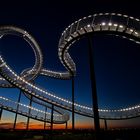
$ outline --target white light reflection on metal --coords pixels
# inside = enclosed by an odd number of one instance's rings
[[[102,22],[101,25],[104,26],[107,24],[104,22]]]

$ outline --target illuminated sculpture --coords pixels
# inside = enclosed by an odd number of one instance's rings
[[[54,115],[54,123],[66,123],[69,119],[69,114],[59,108],[67,110],[72,111],[72,102],[66,99],[57,96],[57,94],[53,94],[34,84],[33,85],[33,80],[39,75],[43,75],[52,77],[60,79],[69,79],[76,75],[76,66],[69,53],[69,48],[78,40],[82,37],[92,33],[102,33],[116,35],[134,42],[140,44],[140,20],[136,18],[125,15],[113,13],[99,13],[101,14],[96,14],[85,17],[76,21],[67,27],[63,32],[59,41],[58,50],[59,59],[67,71],[63,72],[52,71],[42,67],[43,62],[40,47],[33,37],[29,33],[24,30],[17,27],[9,26],[1,26],[0,29],[1,40],[4,35],[10,34],[19,36],[29,43],[33,50],[35,55],[35,63],[32,69],[26,69],[19,75],[11,69],[2,56],[0,56],[0,73],[2,77],[0,80],[0,87],[6,87],[13,88],[15,87],[21,89],[28,98],[33,97],[32,100],[40,104],[44,105],[46,102],[55,106],[55,110],[61,114],[59,115]],[[106,109],[98,109],[100,119],[125,119],[137,117],[140,115],[140,105],[136,105],[136,106],[114,110]],[[92,108],[84,105],[80,105],[79,103],[74,103],[74,109],[75,113],[93,118],[94,114]],[[10,102],[14,104],[18,104],[23,107],[32,109],[43,114],[51,115],[41,110],[19,103],[17,103],[1,96],[0,99],[0,106],[6,108],[7,106],[6,102]],[[52,117],[46,120],[46,118],[40,118],[38,115],[37,118],[38,120],[50,122]],[[10,106],[12,107],[8,109],[15,110],[14,106]]]

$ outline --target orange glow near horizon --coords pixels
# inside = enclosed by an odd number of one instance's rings
[[[117,120],[115,121],[111,120],[109,121],[108,119],[107,124],[109,129],[118,128],[134,128],[134,127],[138,128],[140,126],[140,122],[139,120],[140,118],[135,118],[137,119],[127,120]],[[78,129],[92,129],[94,128],[94,124],[93,120],[89,118],[85,119],[81,118],[78,117],[75,122],[75,128]],[[13,127],[13,125],[14,119],[11,119],[7,116],[6,120],[4,117],[0,122],[0,129],[12,129]],[[44,123],[42,122],[37,121],[32,119],[30,119],[29,128],[30,129],[44,129]],[[26,129],[27,123],[26,124],[27,120],[25,119],[22,118],[18,119],[18,120],[16,124],[16,129]],[[53,124],[53,129],[65,129],[66,127],[66,124]],[[100,120],[100,125],[103,130],[104,128],[104,120]],[[68,127],[66,128],[71,129],[72,128],[71,125],[71,121],[72,120],[68,121],[68,125],[67,125]],[[46,130],[49,129],[50,129],[50,123],[46,123]]]
[[[44,124],[42,123],[30,123],[29,125],[29,129],[44,129]],[[13,127],[13,123],[0,123],[0,129],[12,129]],[[26,123],[24,122],[20,122],[16,123],[16,129],[26,129]],[[92,127],[88,125],[80,124],[76,124],[76,129],[91,129]],[[53,127],[53,129],[65,129],[66,128],[65,124],[54,124]],[[46,129],[50,129],[50,124],[47,124],[46,127]],[[71,125],[70,126],[69,124],[68,129],[71,129]]]
[[[44,123],[35,123],[31,122],[29,125],[29,129],[44,129]],[[80,124],[76,124],[75,128],[78,129],[93,129],[93,126],[88,124],[82,124],[78,123]],[[0,129],[12,129],[13,127],[13,123],[0,123]],[[26,123],[24,122],[20,122],[16,123],[16,129],[26,129]],[[66,128],[65,124],[54,124],[53,127],[53,129],[64,129]],[[111,124],[113,125],[108,127],[110,128],[122,128],[125,126],[116,125],[116,123],[115,123],[113,124]],[[50,129],[50,124],[47,123],[46,126],[46,130],[49,129]],[[71,125],[72,124],[68,125],[68,129],[71,129]],[[131,125],[127,125],[128,129],[130,127],[134,127]],[[101,128],[104,128],[102,125]]]
[[[94,127],[92,124],[84,122],[82,123],[78,122],[75,124],[75,128],[78,129],[93,129]],[[29,125],[29,129],[44,129],[44,123],[40,122],[30,122]],[[13,123],[7,122],[1,122],[0,125],[0,129],[12,129],[13,127]],[[16,125],[16,129],[26,129],[26,122],[17,122]],[[53,124],[53,129],[64,129],[66,128],[66,124]],[[46,129],[50,129],[50,124],[48,123],[46,123]],[[72,122],[68,123],[68,129],[71,129],[72,127],[71,123]],[[101,128],[104,128],[103,123],[101,123]]]

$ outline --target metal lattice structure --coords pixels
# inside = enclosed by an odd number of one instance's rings
[[[94,33],[100,33],[116,35],[134,42],[140,44],[140,20],[136,18],[125,15],[113,13],[99,13],[101,14],[96,14],[85,17],[76,21],[70,25],[65,29],[60,38],[58,48],[58,55],[61,62],[66,69],[65,72],[52,71],[42,67],[43,61],[43,56],[40,47],[33,37],[26,31],[17,27],[9,26],[0,26],[0,33],[1,39],[8,34],[16,35],[22,38],[29,43],[34,52],[35,56],[35,63],[32,69],[27,68],[19,75],[11,69],[1,54],[0,59],[0,73],[2,77],[0,79],[0,87],[7,88],[7,87],[12,88],[18,88],[23,91],[27,98],[32,98],[31,100],[42,105],[47,106],[47,102],[48,103],[55,106],[55,111],[61,114],[59,115],[54,115],[54,123],[66,123],[69,119],[69,114],[61,109],[72,111],[72,102],[68,100],[61,97],[57,96],[57,94],[51,93],[35,84],[32,83],[38,75],[42,75],[60,79],[69,79],[76,75],[76,66],[74,62],[69,53],[69,49],[76,41],[85,36]],[[99,113],[99,118],[102,119],[114,119],[112,120],[134,118],[140,116],[140,105],[136,105],[131,107],[119,109],[98,109]],[[13,112],[17,111],[14,107],[18,105],[24,108],[30,108],[32,111],[37,113],[39,115],[28,114],[28,112],[23,112],[19,110],[18,111],[19,114],[33,118],[42,121],[50,122],[51,120],[50,114],[38,109],[16,102],[12,101],[9,99],[0,96],[0,107]],[[92,108],[85,105],[82,105],[78,103],[74,103],[74,112],[81,115],[89,117],[93,117],[94,113]],[[42,116],[50,116],[47,119]]]

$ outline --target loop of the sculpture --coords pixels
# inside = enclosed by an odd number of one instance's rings
[[[69,49],[74,42],[75,44],[75,41],[80,39],[82,37],[92,33],[101,33],[112,34],[117,35],[135,42],[139,44],[140,44],[140,20],[136,18],[125,15],[112,13],[99,13],[101,14],[96,14],[85,17],[76,21],[67,27],[63,32],[59,41],[59,43],[58,54],[62,64],[66,67],[68,71],[74,74],[76,74],[76,67],[74,62],[70,56],[69,51]]]
[[[1,40],[4,36],[9,35],[15,35],[20,37],[24,39],[29,45],[33,50],[35,57],[35,63],[33,67],[29,69],[31,70],[29,71],[27,71],[26,74],[21,73],[21,76],[25,78],[28,81],[34,80],[38,75],[39,74],[42,67],[43,60],[42,55],[41,49],[40,48],[38,44],[32,36],[26,31],[20,28],[12,26],[1,26],[0,28],[0,32]],[[7,85],[8,88],[8,84],[10,88],[11,87],[13,86],[8,83],[7,84],[5,82],[5,85]],[[35,74],[30,74],[33,72]],[[4,80],[3,78],[2,80]]]
[[[40,48],[38,44],[32,36],[24,30],[20,28],[11,26],[2,26],[4,27],[0,27],[0,33],[1,39],[5,36],[10,34],[11,35],[15,35],[20,37],[24,39],[29,45],[33,50],[35,55],[35,63],[33,67],[34,68],[29,68],[25,70],[23,70],[21,74],[15,78],[14,77],[14,81],[19,81],[17,80],[21,78],[27,81],[31,81],[35,79],[40,73],[41,69],[42,71],[42,67],[43,59],[42,61],[43,56],[42,58],[42,53]],[[66,113],[68,112],[63,113],[63,111],[59,109],[59,110],[55,108],[54,107],[54,111],[55,111],[60,114],[59,116],[60,118],[60,115],[63,120],[60,121],[60,120],[55,121],[55,123],[64,123],[69,120],[69,114]],[[2,82],[6,83],[0,86],[7,87],[14,87],[17,86],[12,83],[14,82],[9,82],[4,79],[5,78],[0,78],[0,81],[4,81]],[[42,102],[40,102],[37,100],[36,100],[33,98],[32,100],[37,103],[42,105],[48,108],[52,108],[49,105]],[[29,96],[24,92],[25,95],[27,95],[26,97],[30,98],[30,96]],[[3,66],[1,65],[0,65],[1,68]],[[22,83],[21,85],[23,86]]]
[[[136,43],[140,44],[140,20],[135,18],[124,15],[112,13],[111,14],[107,13],[104,14],[100,13],[102,14],[97,14],[82,18],[68,26],[62,34],[62,35],[59,42],[58,50],[58,54],[61,62],[67,70],[68,71],[64,72],[50,71],[51,70],[41,68],[42,60],[42,56],[39,47],[33,38],[27,33],[26,34],[24,30],[14,27],[14,31],[11,26],[11,30],[5,28],[8,28],[6,27],[2,27],[0,28],[1,34],[2,35],[9,33],[14,34],[14,33],[22,35],[23,38],[34,45],[33,49],[35,52],[35,54],[37,62],[31,70],[29,69],[24,70],[22,74],[26,76],[26,74],[30,74],[32,78],[34,78],[39,74],[56,78],[67,79],[76,74],[76,66],[70,55],[68,51],[74,42],[78,40],[82,37],[92,33],[101,33],[114,34],[130,40],[135,42]],[[1,56],[0,59],[0,74],[11,84],[19,88],[30,95],[32,95],[36,98],[42,101],[45,101],[56,106],[69,110],[71,110],[72,101],[67,100],[50,93],[43,89],[31,83],[27,79],[16,74],[7,64]],[[124,110],[129,115],[127,116],[122,116],[118,118],[131,118],[140,115],[139,108],[140,106],[136,106],[134,107],[126,109],[110,110],[108,110],[100,109],[100,118],[115,119],[117,119],[117,117],[109,117],[110,113],[115,112],[121,112],[121,114]],[[89,117],[93,116],[92,108],[91,108],[75,103],[75,108],[75,113],[76,111],[80,114],[89,116]],[[131,115],[129,113],[130,110],[134,110],[134,108],[138,110],[137,114]],[[91,114],[85,114],[84,110],[91,111]],[[82,113],[81,110],[76,109],[77,108],[83,109]],[[31,89],[35,89],[33,93]],[[104,112],[109,114],[105,115]]]

